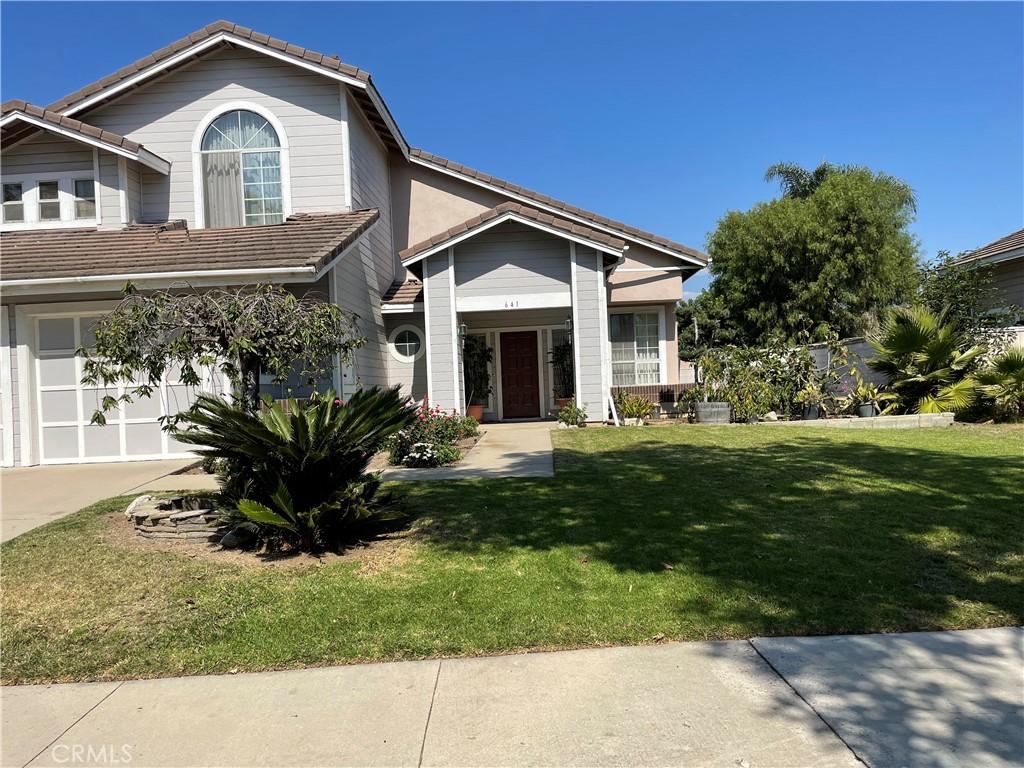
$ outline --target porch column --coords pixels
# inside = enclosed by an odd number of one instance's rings
[[[464,412],[464,404],[461,368],[461,349],[458,334],[455,298],[454,247],[424,259],[423,270],[427,371],[427,386],[430,403],[448,411]]]
[[[602,258],[596,250],[573,242],[570,246],[571,260],[571,276],[576,397],[577,402],[587,413],[588,421],[604,421],[606,417],[604,380],[605,373],[602,323],[607,323],[607,318],[602,316],[603,298],[603,272],[599,267]]]

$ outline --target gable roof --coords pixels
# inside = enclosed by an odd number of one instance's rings
[[[546,208],[562,215],[578,219],[593,227],[600,228],[620,236],[624,236],[692,263],[699,268],[707,265],[709,257],[700,251],[615,220],[611,219],[474,169],[417,148],[410,148],[411,161],[520,199],[535,206]]]
[[[82,229],[24,230],[0,233],[0,251],[2,255],[2,278],[0,284],[5,287],[81,282],[118,281],[156,277],[185,280],[189,278],[287,275],[295,279],[312,280],[380,218],[377,208],[347,213],[293,215],[281,224],[252,227],[189,230],[183,221],[154,225],[136,225],[116,230]]]
[[[1024,255],[1024,229],[1020,229],[968,253],[951,263],[959,264],[977,261],[999,261]],[[1011,252],[1021,250],[1021,254],[1011,254]]]
[[[248,48],[289,62],[346,83],[371,124],[385,145],[408,155],[408,145],[373,82],[369,73],[334,57],[301,47],[225,20],[218,20],[54,102],[48,106],[49,110],[70,115],[96,106],[139,86],[147,80],[191,61],[211,48],[224,45]]]
[[[603,252],[620,255],[627,247],[625,242],[601,232],[514,202],[505,202],[400,252],[401,261],[407,266],[415,263],[434,253],[508,220],[515,220],[533,227],[550,231],[557,235],[580,242]]]
[[[0,105],[0,142],[5,148],[41,130],[53,132],[74,140],[104,149],[140,162],[165,175],[169,172],[171,163],[148,150],[142,145],[118,134],[92,126],[80,121],[21,100],[10,100]]]

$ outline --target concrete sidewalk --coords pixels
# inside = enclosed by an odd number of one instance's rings
[[[256,674],[51,686],[2,688],[3,766],[78,764],[129,764],[135,766],[363,765],[404,766],[674,765],[746,767],[775,766],[1018,765],[1024,758],[1021,715],[1022,633],[1018,628],[959,632],[673,644],[466,659],[377,664]]]
[[[411,468],[395,467],[385,470],[383,479],[392,481],[449,480],[477,478],[540,477],[552,477],[554,473],[551,431],[556,425],[552,422],[525,422],[519,423],[486,424],[480,428],[484,435],[457,465],[450,467],[426,468]]]

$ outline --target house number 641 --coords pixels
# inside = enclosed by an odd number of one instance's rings
[[[504,308],[519,308],[519,299],[506,299],[504,306]]]

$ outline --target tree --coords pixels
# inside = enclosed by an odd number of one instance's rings
[[[764,176],[765,182],[778,181],[782,190],[784,197],[803,199],[809,197],[831,173],[842,171],[843,167],[824,162],[812,171],[804,168],[794,163],[777,163],[769,166]]]
[[[996,355],[1013,341],[1014,332],[1006,330],[1023,314],[1020,307],[1006,306],[999,294],[991,267],[977,262],[959,262],[963,255],[951,256],[948,251],[941,251],[934,263],[922,269],[918,299],[933,312],[943,314],[948,321],[955,323],[973,344],[986,346],[990,354]]]
[[[783,188],[792,190],[791,195],[755,206],[747,212],[727,212],[707,242],[714,280],[708,291],[721,302],[727,317],[725,328],[737,342],[756,345],[778,336],[793,342],[803,335],[821,340],[832,330],[845,338],[871,330],[882,310],[910,299],[917,281],[917,243],[908,230],[915,210],[914,192],[902,181],[862,167],[831,167],[826,171],[802,171],[809,179],[801,181],[799,172]],[[768,172],[783,179],[779,166]]]
[[[313,386],[332,369],[335,356],[345,363],[353,351],[366,342],[357,332],[357,317],[311,293],[300,298],[278,286],[262,284],[240,289],[164,290],[142,295],[130,283],[120,304],[94,326],[95,346],[78,350],[85,358],[82,383],[97,386],[125,384],[125,393],[118,398],[106,396],[92,421],[104,424],[103,413],[126,401],[153,394],[169,367],[180,367],[182,383],[194,386],[202,384],[198,369],[213,366],[228,377],[243,408],[252,413],[258,409],[260,373],[268,373],[280,382],[293,376]],[[173,424],[178,417],[171,416],[166,423]]]
[[[699,361],[707,350],[721,345],[736,343],[734,328],[729,322],[729,312],[721,297],[705,290],[692,299],[679,302],[676,307],[676,317],[678,329],[678,348],[680,359],[695,362]]]

